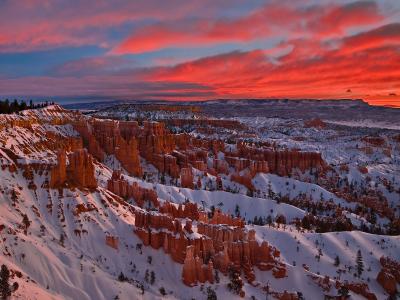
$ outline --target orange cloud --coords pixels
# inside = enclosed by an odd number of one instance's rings
[[[174,47],[190,47],[221,44],[221,43],[246,42],[273,36],[286,35],[298,35],[303,36],[314,35],[316,39],[342,35],[349,28],[375,24],[385,19],[374,1],[360,1],[340,6],[335,5],[303,7],[299,8],[284,2],[273,2],[265,5],[244,16],[232,19],[212,20],[185,20],[169,22],[162,22],[137,29],[134,33],[112,50],[113,54],[123,54],[130,53],[134,54]]]

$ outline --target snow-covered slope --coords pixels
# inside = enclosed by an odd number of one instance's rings
[[[219,283],[207,283],[188,288],[182,281],[182,265],[175,262],[161,250],[138,246],[142,242],[134,233],[135,215],[134,210],[139,209],[134,201],[126,202],[107,189],[107,180],[111,178],[112,170],[101,162],[95,161],[95,174],[99,187],[94,190],[73,188],[53,189],[48,188],[50,172],[49,166],[55,164],[56,152],[50,132],[65,138],[79,136],[67,121],[77,116],[56,106],[43,109],[23,112],[20,116],[0,115],[0,154],[2,169],[0,173],[0,222],[1,248],[0,264],[6,264],[10,270],[22,272],[20,276],[15,273],[10,281],[19,283],[19,289],[12,294],[14,298],[27,299],[206,299],[209,285],[216,293],[219,299],[240,298],[227,289],[229,277],[221,275]],[[272,276],[271,272],[256,270],[256,284],[244,283],[245,298],[265,299],[266,292],[262,287],[268,284],[275,292],[301,292],[305,299],[323,299],[325,294],[337,295],[334,278],[340,276],[341,281],[366,283],[378,299],[385,299],[388,295],[375,279],[381,268],[379,260],[384,255],[400,261],[400,236],[381,236],[356,231],[319,233],[273,222],[266,226],[246,225],[247,229],[255,229],[258,242],[266,241],[280,250],[282,260],[288,272],[285,278],[277,279]],[[176,203],[194,202],[208,211],[212,206],[220,208],[224,213],[235,214],[236,207],[240,207],[240,215],[247,221],[260,217],[284,215],[288,223],[307,214],[306,210],[284,203],[278,203],[267,196],[258,198],[224,191],[196,190],[147,181],[124,174],[124,178],[141,186],[155,190],[161,202],[168,201]],[[353,206],[318,185],[270,174],[258,174],[253,180],[254,186],[266,194],[269,184],[274,192],[295,197],[302,193],[317,199],[323,195],[324,199],[330,199],[344,207]],[[354,277],[357,250],[361,251],[365,269],[360,277]],[[329,275],[330,291],[325,291],[317,284]],[[113,247],[106,243],[107,237],[118,237],[118,247]],[[28,177],[25,166],[42,165]],[[30,224],[24,233],[23,216],[28,218]],[[335,267],[334,262],[336,256],[340,257],[340,264]],[[146,278],[154,272],[154,283]],[[127,280],[118,280],[122,271]],[[361,299],[353,292],[349,293],[355,299]]]

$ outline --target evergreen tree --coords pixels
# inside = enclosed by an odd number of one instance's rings
[[[229,273],[229,277],[230,281],[228,284],[228,289],[235,294],[239,295],[240,291],[241,292],[243,285],[243,283],[238,272],[232,268],[230,268]]]
[[[60,237],[59,242],[62,247],[64,247],[65,237],[63,233],[61,233]]]
[[[25,214],[24,213],[22,222],[24,226],[24,232],[26,236],[27,232],[27,231],[31,223],[27,215]]]
[[[239,205],[236,205],[235,210],[235,215],[236,217],[240,217],[240,209]]]
[[[127,279],[123,273],[124,272],[121,272],[118,277],[118,280],[122,282],[126,281]]]
[[[338,291],[340,296],[347,297],[349,293],[349,289],[344,285],[342,285]]]
[[[6,265],[3,264],[1,267],[0,274],[0,295],[1,299],[6,299],[11,295],[11,291],[9,281],[10,274],[9,270]]]
[[[217,296],[215,291],[210,287],[208,287],[207,290],[207,300],[217,300]]]
[[[154,271],[151,271],[150,276],[150,284],[153,285],[155,281],[155,275]]]
[[[340,261],[339,256],[336,256],[335,259],[334,266],[338,267],[340,265]]]
[[[359,251],[358,249],[356,261],[357,267],[357,271],[359,278],[364,270],[363,258],[362,257],[360,249]]]

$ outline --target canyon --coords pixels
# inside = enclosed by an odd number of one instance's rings
[[[215,291],[219,297],[272,297],[278,299],[301,299],[305,297],[339,297],[343,290],[368,299],[377,299],[398,293],[399,235],[400,230],[398,197],[400,188],[396,156],[400,149],[397,132],[388,131],[380,137],[370,132],[358,137],[345,135],[345,130],[320,119],[303,120],[296,125],[287,120],[253,124],[247,120],[204,118],[204,111],[190,108],[190,114],[202,114],[200,119],[186,119],[179,115],[188,108],[172,108],[163,110],[164,115],[174,115],[169,119],[113,119],[71,111],[55,105],[40,109],[26,110],[19,114],[0,115],[0,163],[2,171],[0,186],[2,209],[1,224],[3,261],[8,264],[20,285],[15,294],[19,297],[32,288],[44,298],[65,296],[84,299],[120,296],[125,299],[130,293],[143,293],[150,298],[158,298],[162,287],[171,298],[206,297],[207,289]],[[353,248],[361,250],[364,267],[359,276]],[[40,274],[38,263],[55,272],[53,283],[48,273]],[[56,268],[72,272],[66,280],[56,272]],[[159,112],[163,106],[150,106],[142,109]],[[86,282],[98,286],[88,293]],[[69,268],[64,260],[65,256],[75,266]],[[339,149],[331,148],[342,138]],[[68,280],[75,282],[75,288],[69,288]],[[323,143],[315,146],[315,139],[323,139]],[[393,168],[386,174],[381,167]],[[342,262],[336,265],[337,252]]]

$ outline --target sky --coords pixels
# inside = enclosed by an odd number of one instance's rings
[[[339,0],[197,0],[148,0],[144,1],[100,0],[0,0],[0,98],[9,97],[67,99],[71,101],[103,100],[119,99],[124,100],[146,99],[181,100],[284,98],[292,99],[318,99],[361,98],[373,104],[400,106],[400,0],[357,1]]]

